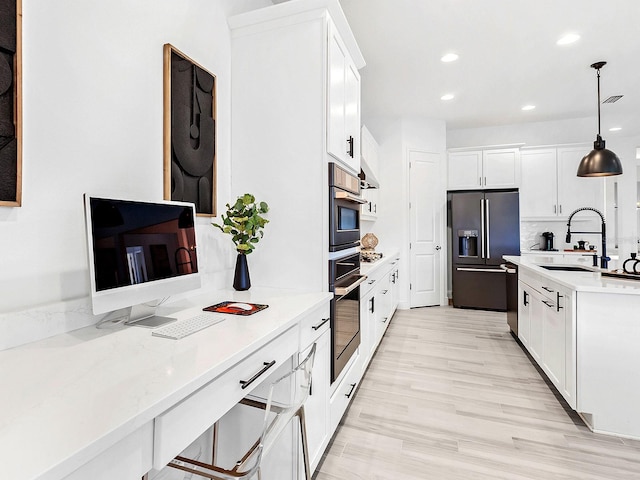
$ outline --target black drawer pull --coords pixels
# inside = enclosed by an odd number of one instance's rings
[[[240,380],[239,382],[241,385],[241,389],[245,389],[252,383],[256,380],[276,363],[276,361],[274,360],[270,362],[263,362],[264,368],[261,369],[261,370],[248,380]]]
[[[543,289],[548,292],[554,292],[555,290],[549,288],[544,286],[542,286],[542,290]]]
[[[543,300],[542,303],[543,303],[547,306],[551,308],[553,308],[555,305],[552,303],[545,300]]]
[[[352,383],[354,384],[351,384],[351,388],[348,394],[346,394],[344,395],[348,398],[350,398],[353,393],[354,390],[356,386],[356,383]]]
[[[386,323],[388,321],[388,317],[384,317],[383,321],[382,322],[382,323]]]
[[[319,329],[330,320],[330,317],[326,318],[324,318],[318,325],[312,326],[313,330],[317,331]]]
[[[384,295],[386,295],[388,292],[388,290],[383,290],[381,293]]]

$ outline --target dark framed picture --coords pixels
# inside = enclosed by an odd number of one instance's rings
[[[201,216],[216,216],[216,77],[170,44],[164,44],[164,199],[193,202],[196,206],[196,213]]]
[[[21,0],[0,0],[0,206],[20,206],[22,193],[22,94],[21,27],[22,10]]]

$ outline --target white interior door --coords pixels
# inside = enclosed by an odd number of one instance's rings
[[[417,150],[410,150],[408,154],[410,165],[410,226],[411,232],[410,267],[410,307],[440,305],[442,300],[443,282],[444,276],[441,271],[442,266],[443,224],[442,214],[444,204],[440,174],[441,154]]]

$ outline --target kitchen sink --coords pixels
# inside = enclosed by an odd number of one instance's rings
[[[558,271],[566,271],[577,272],[581,271],[588,272],[593,272],[594,270],[586,267],[571,265],[540,265],[543,269]]]

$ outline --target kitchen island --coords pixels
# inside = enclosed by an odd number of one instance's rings
[[[571,265],[560,257],[546,256],[504,256],[505,260],[518,265],[518,338],[524,347],[571,407],[576,410],[593,431],[633,438],[640,438],[640,369],[640,327],[638,316],[640,309],[640,280],[619,279],[602,275],[600,268]]]

